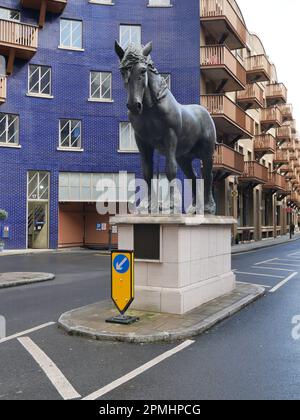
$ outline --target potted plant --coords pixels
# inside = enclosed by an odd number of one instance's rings
[[[2,209],[0,209],[0,221],[6,221],[8,217],[8,212]]]

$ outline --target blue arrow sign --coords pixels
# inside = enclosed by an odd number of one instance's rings
[[[129,260],[125,255],[121,254],[115,257],[113,265],[115,270],[120,274],[124,274],[129,270],[130,264]]]

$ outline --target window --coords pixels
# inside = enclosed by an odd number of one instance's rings
[[[149,6],[152,7],[170,7],[171,5],[171,1],[169,0],[149,0]]]
[[[61,19],[60,24],[60,46],[64,48],[75,49],[82,49],[82,21],[71,20]]]
[[[161,75],[165,80],[169,89],[171,89],[171,74],[167,73],[162,73]]]
[[[112,74],[109,72],[100,72],[92,71],[90,74],[90,99],[92,100],[107,101],[111,101],[112,99]]]
[[[60,122],[60,142],[59,144],[60,148],[80,149],[81,147],[81,121],[77,120],[61,119]]]
[[[0,113],[0,143],[4,144],[13,145],[18,145],[19,143],[19,116],[16,115]]]
[[[141,45],[141,26],[135,25],[120,25],[120,44],[124,50],[125,49],[126,49],[130,43]]]
[[[16,21],[20,21],[21,15],[20,17],[20,12],[17,10],[8,9],[0,7],[0,19]]]
[[[134,152],[138,151],[137,145],[136,143],[134,131],[132,126],[131,123],[127,122],[121,122],[120,125],[120,139],[119,150],[121,151]]]
[[[30,171],[28,174],[28,200],[48,200],[49,198],[49,194],[50,176],[49,172],[40,172]]]
[[[51,96],[51,68],[46,66],[29,65],[29,80],[28,93],[30,94],[47,96]]]

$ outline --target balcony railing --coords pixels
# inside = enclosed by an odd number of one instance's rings
[[[284,84],[280,83],[276,83],[272,84],[268,84],[266,87],[266,97],[267,105],[269,106],[281,104],[285,104],[287,101],[287,89]]]
[[[268,168],[262,165],[255,161],[247,161],[249,162],[244,162],[244,172],[240,178],[240,182],[246,182],[258,184],[264,184],[268,182]]]
[[[281,126],[276,129],[276,136],[279,141],[286,141],[292,138],[292,131],[290,126]]]
[[[259,85],[255,83],[256,84],[251,84],[247,85],[245,90],[237,92],[237,101],[239,105],[245,109],[251,109],[263,108],[264,106],[264,94],[263,90]]]
[[[0,104],[5,102],[7,97],[7,77],[5,76],[1,76],[0,74]]]
[[[201,47],[201,69],[203,74],[216,85],[216,91],[221,92],[243,90],[246,85],[246,70],[232,53],[226,46],[216,45]]]
[[[283,120],[286,121],[292,121],[293,119],[293,106],[290,104],[283,104],[278,106],[282,114]]]
[[[282,125],[282,115],[278,107],[274,106],[276,107],[265,108],[261,110],[261,124],[262,126],[266,126],[267,128],[278,127]]]
[[[214,171],[220,171],[229,175],[241,175],[244,170],[244,156],[240,153],[229,147],[223,144],[218,144],[216,150],[214,158]]]
[[[286,181],[285,177],[277,173],[269,172],[268,175],[268,182],[265,184],[263,186],[264,189],[269,189],[279,191],[281,190],[284,191],[286,190]]]
[[[266,56],[264,55],[254,55],[256,56],[251,56],[246,58],[245,61],[245,65],[247,73],[247,82],[250,83],[259,82],[270,81],[271,77],[271,65]]]
[[[218,40],[225,37],[225,43],[231,49],[238,49],[246,46],[247,38],[247,31],[244,23],[234,9],[228,0],[201,0],[200,4],[201,4],[200,14],[202,26],[206,28],[215,39]]]
[[[293,138],[292,137],[287,139],[286,139],[284,143],[281,146],[282,150],[291,151],[289,152],[294,152],[295,148],[295,142]]]
[[[0,19],[0,53],[9,57],[8,61],[7,70],[8,75],[12,72],[14,60],[15,57],[27,60],[30,60],[37,51],[38,43],[38,27],[31,25],[21,23],[17,22],[4,20]]]
[[[62,13],[66,6],[67,2],[67,0],[21,0],[21,3],[23,7],[41,11],[40,12],[39,25],[39,26],[42,27],[44,26],[46,13],[47,11],[53,13]]]
[[[270,134],[263,134],[259,135],[256,135],[254,141],[254,152],[260,154],[261,158],[264,154],[274,154],[276,150],[276,139]]]
[[[277,149],[273,159],[273,163],[276,165],[288,165],[289,162],[288,155],[286,151]]]
[[[254,135],[254,120],[225,95],[201,95],[201,104],[208,109],[213,118],[216,125],[218,137],[222,137],[226,140],[230,141],[245,138],[252,138]]]

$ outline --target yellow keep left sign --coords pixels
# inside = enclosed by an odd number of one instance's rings
[[[112,251],[111,258],[111,270],[112,274],[111,279],[111,291],[112,299],[121,314],[124,314],[134,299],[134,251],[119,251]]]

